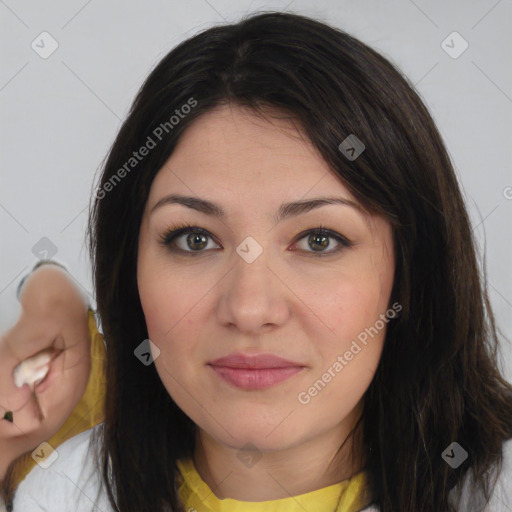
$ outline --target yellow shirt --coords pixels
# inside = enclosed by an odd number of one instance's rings
[[[178,468],[181,474],[178,480],[180,498],[186,511],[217,512],[358,512],[370,503],[369,495],[366,485],[367,481],[364,471],[358,473],[348,480],[321,489],[297,496],[275,500],[259,502],[244,502],[232,499],[218,499],[196,470],[192,458],[177,461]]]

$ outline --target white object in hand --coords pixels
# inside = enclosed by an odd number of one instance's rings
[[[21,362],[14,370],[14,377],[15,385],[19,388],[26,384],[30,385],[42,380],[45,378],[50,368],[50,363],[52,359],[51,353],[47,351],[36,355]]]

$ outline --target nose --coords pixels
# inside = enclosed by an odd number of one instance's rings
[[[220,284],[219,292],[220,296],[217,313],[219,321],[225,326],[238,329],[241,333],[250,334],[257,334],[272,327],[276,328],[284,324],[289,319],[292,293],[284,283],[283,276],[280,276],[278,271],[267,256],[268,252],[264,251],[257,259],[250,263],[237,256],[234,267],[225,277]]]

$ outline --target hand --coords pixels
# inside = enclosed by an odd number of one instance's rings
[[[0,440],[7,450],[19,452],[16,457],[50,438],[59,430],[83,396],[88,383],[91,365],[90,354],[90,341],[87,316],[88,306],[77,286],[66,271],[54,265],[43,265],[30,274],[23,286],[20,296],[22,312],[16,324],[0,337]],[[49,349],[54,349],[49,371],[42,381],[31,386],[27,384],[20,388],[15,385],[14,370],[23,361]],[[5,411],[12,411],[13,423],[1,419]]]

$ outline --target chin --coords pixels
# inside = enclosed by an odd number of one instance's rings
[[[269,451],[269,452],[282,450],[292,446],[301,440],[291,437],[289,432],[285,429],[278,432],[279,428],[271,427],[260,427],[253,425],[235,425],[231,424],[231,428],[227,431],[233,435],[231,436],[223,430],[219,433],[221,437],[213,436],[217,437],[217,441],[230,447],[236,450],[242,449],[247,445],[252,445],[261,451]]]

